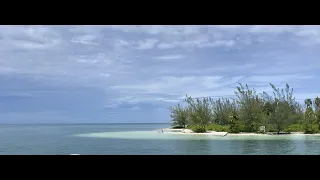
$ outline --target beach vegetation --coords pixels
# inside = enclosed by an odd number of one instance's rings
[[[190,126],[190,128],[193,132],[198,133],[204,133],[208,131],[204,128],[200,126]]]
[[[305,131],[305,127],[301,124],[293,124],[289,125],[285,130],[284,128],[284,132],[289,132],[287,133],[296,132],[304,132]]]
[[[278,88],[274,85],[270,83],[270,85],[273,91],[271,95],[266,92],[257,93],[255,89],[243,84],[239,83],[236,89],[234,98],[221,98],[215,99],[210,97],[194,98],[187,96],[184,101],[186,105],[184,107],[180,104],[170,107],[169,107],[173,128],[181,127],[190,129],[195,132],[201,133],[209,131],[226,132],[232,133],[251,132],[260,133],[260,127],[264,126],[266,132],[280,133],[301,132],[308,134],[319,133],[320,131],[320,98],[318,97],[313,101],[310,99],[305,99],[304,104],[298,102],[293,95],[293,90],[287,83],[284,88]]]
[[[237,91],[235,91],[235,94],[237,98],[236,100],[237,106],[238,104],[239,117],[238,121],[240,121],[240,124],[244,125],[247,132],[256,132],[261,124],[263,119],[261,118],[263,113],[262,108],[262,102],[255,90],[256,89],[251,89],[247,86],[249,85],[242,86],[244,85],[240,84],[237,87]]]
[[[314,101],[315,116],[315,120],[318,125],[319,128],[318,128],[320,131],[320,98],[318,97],[316,97]]]
[[[229,126],[227,125],[211,124],[209,124],[206,128],[207,131],[211,131],[222,132],[229,132]]]
[[[205,127],[205,129],[200,126],[195,125],[191,125],[186,128],[193,130],[191,131],[195,132],[206,132],[210,131],[223,132],[229,132],[229,126],[227,125],[220,125],[211,123]]]
[[[198,128],[202,130],[205,130],[207,125],[211,122],[212,124],[212,117],[213,117],[212,113],[212,109],[209,102],[209,98],[198,99],[200,98],[194,99],[190,97],[192,96],[186,96],[185,102],[188,104],[188,109],[187,107],[189,118],[188,116],[188,121],[191,125],[195,125]]]
[[[171,111],[170,116],[172,120],[172,125],[174,129],[181,128],[186,128],[186,127],[188,123],[188,112],[187,108],[183,107],[179,104],[175,105],[168,108]]]

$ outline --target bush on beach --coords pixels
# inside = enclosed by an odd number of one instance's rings
[[[305,130],[304,126],[301,124],[291,124],[293,125],[289,125],[285,130],[284,128],[284,132],[289,132],[287,133],[296,132],[304,132]]]
[[[198,126],[193,126],[189,128],[191,129],[191,130],[196,133],[206,133],[207,132],[206,129],[203,128]]]

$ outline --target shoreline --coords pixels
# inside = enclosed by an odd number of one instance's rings
[[[164,128],[162,129],[164,134],[173,134],[196,135],[206,135],[225,136],[286,136],[299,135],[316,136],[320,136],[320,134],[305,134],[302,132],[293,132],[286,134],[272,134],[268,133],[268,132],[264,134],[256,133],[229,133],[225,132],[209,131],[205,133],[196,133],[189,129],[178,129]]]

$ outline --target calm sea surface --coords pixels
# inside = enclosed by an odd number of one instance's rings
[[[156,129],[169,127],[169,124],[79,124],[77,125],[0,125],[0,154],[95,154],[99,155],[104,154],[168,154],[204,154],[202,155],[225,154],[247,155],[256,154],[276,154],[280,155],[291,154],[320,154],[320,136],[303,136],[299,135],[291,136],[232,136],[218,137],[202,135],[178,135],[162,134],[158,133]]]

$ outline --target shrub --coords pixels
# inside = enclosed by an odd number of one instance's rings
[[[198,133],[204,133],[207,131],[203,128],[198,126],[190,126],[190,128],[193,132]]]
[[[174,126],[170,129],[183,129],[185,127],[181,126]]]
[[[229,133],[233,133],[248,132],[252,132],[252,129],[251,128],[244,125],[245,124],[236,123],[235,124],[231,124],[229,128],[229,132],[228,130]]]
[[[252,124],[252,127],[249,127],[243,124],[239,124],[239,126],[238,124],[240,132],[252,132],[257,131]]]
[[[304,132],[305,130],[303,125],[299,124],[291,124],[293,125],[289,125],[285,130],[284,128],[284,132],[290,132],[288,133],[295,132]]]
[[[315,134],[319,132],[319,126],[316,124],[305,124],[304,127],[304,133],[307,134]]]
[[[235,124],[231,124],[229,128],[229,131],[227,132],[232,133],[239,133],[240,132],[240,128],[239,125]]]
[[[275,126],[276,125],[268,124],[266,126],[266,132],[277,132],[277,130]]]
[[[229,127],[227,126],[219,125],[215,124],[211,124],[207,126],[206,129],[206,130],[211,131],[224,132],[228,132],[229,131]]]

